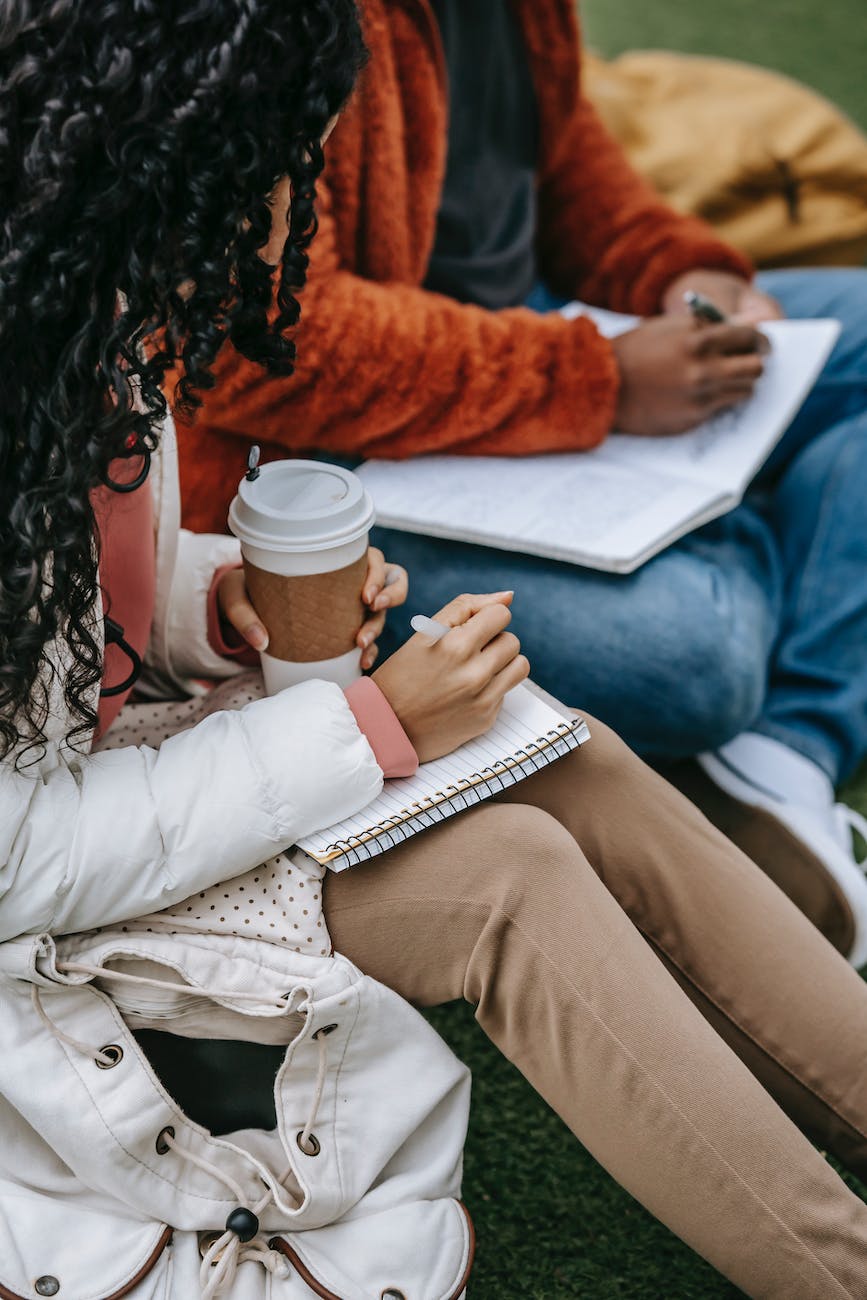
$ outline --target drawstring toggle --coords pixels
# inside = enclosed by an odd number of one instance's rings
[[[250,1241],[258,1234],[260,1225],[257,1217],[249,1208],[238,1207],[228,1215],[225,1225],[226,1231],[234,1233],[243,1244]]]

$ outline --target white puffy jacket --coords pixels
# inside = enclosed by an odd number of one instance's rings
[[[234,1300],[325,1298],[345,1300],[454,1300],[463,1293],[472,1258],[472,1230],[458,1199],[469,1087],[467,1072],[409,1005],[341,958],[300,957],[256,940],[122,930],[121,921],[146,915],[250,870],[308,834],[357,812],[379,792],[383,776],[338,687],[314,681],[232,712],[219,712],[154,749],[131,748],[81,754],[64,744],[68,719],[54,687],[48,749],[37,767],[17,771],[12,755],[0,770],[0,1297],[54,1296],[67,1300],[183,1300],[224,1293]],[[278,1129],[216,1138],[186,1117],[159,1082],[128,1028],[130,1007],[168,1018],[191,1007],[222,1036],[221,1023],[247,1024],[250,1037],[288,1045],[275,1087]],[[231,675],[236,669],[211,651],[206,640],[206,599],[215,567],[236,557],[235,542],[180,532],[174,431],[169,424],[152,469],[156,513],[157,601],[147,669],[164,692],[185,693],[191,676]],[[241,1234],[225,1227],[238,1207],[256,1215]]]

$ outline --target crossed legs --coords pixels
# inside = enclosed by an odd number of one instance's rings
[[[867,987],[780,892],[688,803],[599,723],[591,723],[592,743],[513,790],[360,868],[330,878],[325,891],[326,915],[336,949],[421,1006],[463,997],[474,1005],[480,1025],[608,1171],[654,1214],[751,1296],[806,1300],[865,1295],[867,1288],[867,1212],[783,1111],[857,1172],[867,1174]]]

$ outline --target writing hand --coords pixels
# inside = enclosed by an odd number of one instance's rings
[[[782,319],[785,315],[780,305],[774,298],[758,289],[754,284],[735,274],[707,269],[697,269],[683,273],[670,283],[663,297],[663,311],[667,314],[680,315],[687,311],[683,298],[685,291],[693,291],[710,299],[732,323],[756,325],[764,321]]]
[[[649,436],[663,436],[685,432],[712,416],[749,398],[763,370],[768,341],[751,326],[730,324],[704,325],[688,314],[654,317],[612,341],[620,374],[620,387],[614,423],[616,431]]]

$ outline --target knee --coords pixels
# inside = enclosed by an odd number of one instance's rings
[[[761,713],[766,693],[768,665],[763,647],[748,619],[743,617],[722,629],[710,623],[702,636],[694,638],[687,657],[681,659],[670,700],[670,714],[667,720],[661,719],[660,734],[665,743],[657,752],[666,757],[687,757],[703,751],[714,750],[753,725]]]
[[[555,817],[534,805],[494,803],[487,809],[488,823],[484,833],[487,852],[471,865],[471,890],[475,900],[497,927],[517,920],[541,893],[549,898],[556,898],[564,882],[587,864],[573,837]]]

